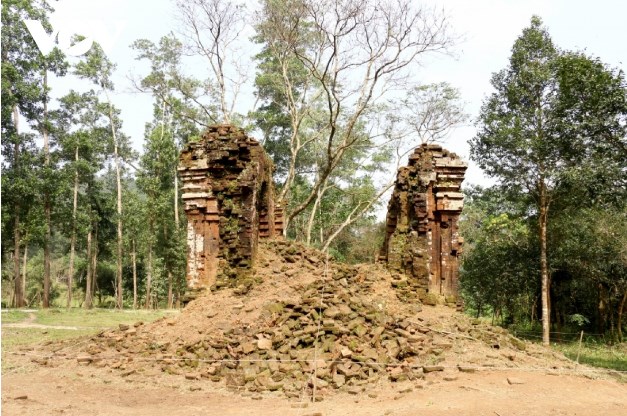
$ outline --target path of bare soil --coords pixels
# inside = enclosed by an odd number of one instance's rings
[[[627,387],[615,381],[567,375],[551,375],[539,372],[489,371],[459,375],[456,380],[446,381],[439,375],[424,383],[407,382],[396,384],[385,383],[359,395],[338,394],[327,397],[321,402],[303,405],[298,399],[289,400],[272,393],[243,396],[239,393],[224,389],[207,380],[202,382],[175,382],[171,377],[158,377],[142,382],[129,382],[110,372],[75,369],[38,369],[22,374],[9,374],[2,378],[2,415],[137,415],[142,416],[211,415],[308,416],[319,415],[407,416],[414,415],[542,415],[623,416],[627,408]],[[508,384],[508,378],[516,384]]]

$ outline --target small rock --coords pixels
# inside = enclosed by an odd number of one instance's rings
[[[453,375],[447,375],[449,376],[445,376],[444,379],[446,381],[454,381],[458,379],[458,377]]]
[[[14,397],[14,400],[24,400],[28,399],[28,396],[26,395],[22,395]]]
[[[291,404],[291,408],[306,408],[308,407],[308,403],[304,402],[300,402],[302,403],[293,403]]]
[[[119,324],[119,328],[121,331],[125,331],[129,329],[129,325],[121,323]]]
[[[526,383],[522,380],[517,378],[512,377],[508,377],[507,380],[508,384],[513,385],[522,384]]]
[[[200,380],[200,374],[198,373],[186,373],[185,375],[185,379],[190,380]]]
[[[268,350],[272,349],[272,342],[270,339],[264,338],[260,338],[257,342],[257,347],[262,350]]]
[[[470,373],[474,373],[478,370],[477,369],[476,367],[464,366],[460,366],[462,365],[458,366],[458,370],[461,372]]]
[[[342,358],[350,358],[352,354],[352,351],[347,347],[345,347],[341,349],[341,352]]]
[[[77,362],[81,364],[88,364],[92,362],[93,360],[91,356],[85,355],[79,355],[77,358]]]
[[[432,372],[443,371],[445,367],[441,366],[433,365],[435,366],[423,366],[423,371],[426,373]]]

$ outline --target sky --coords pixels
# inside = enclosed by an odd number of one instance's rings
[[[616,68],[624,69],[627,62],[627,1],[620,0],[436,0],[426,0],[422,3],[444,11],[448,17],[452,28],[459,38],[452,55],[433,57],[423,62],[416,74],[422,83],[445,81],[458,88],[471,121],[453,132],[444,146],[468,161],[469,146],[467,142],[475,135],[474,120],[478,115],[483,100],[491,93],[490,78],[492,74],[506,67],[514,41],[529,24],[532,16],[537,15],[542,18],[555,44],[561,49],[583,51]],[[152,119],[152,100],[150,96],[133,91],[130,79],[139,77],[146,73],[147,67],[134,59],[134,52],[128,46],[137,39],[144,38],[156,42],[163,36],[179,28],[172,0],[62,0],[50,2],[56,10],[51,17],[52,26],[63,33],[80,33],[91,37],[102,45],[117,68],[114,78],[116,89],[111,101],[122,111],[123,131],[130,136],[135,149],[140,151],[143,143],[144,125]],[[67,77],[52,81],[53,95],[59,97],[73,89],[88,89],[89,85]],[[470,161],[465,183],[488,185],[492,181],[485,177],[479,168]],[[246,112],[251,109],[253,101],[252,88],[248,88],[239,101],[239,111]],[[249,9],[255,9],[255,2],[248,2]]]

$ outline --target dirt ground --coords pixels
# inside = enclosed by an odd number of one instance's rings
[[[186,350],[211,337],[244,328],[251,334],[273,328],[274,321],[261,313],[267,305],[282,301],[302,300],[305,285],[325,279],[327,271],[303,261],[286,262],[274,251],[262,247],[260,266],[256,272],[261,283],[248,294],[238,295],[231,290],[223,290],[192,302],[177,317],[129,328],[112,329],[95,336],[25,347],[2,353],[7,365],[2,375],[2,415],[250,415],[312,416],[349,415],[353,416],[468,415],[587,415],[627,415],[627,376],[577,365],[551,349],[515,339],[502,328],[473,323],[470,318],[443,306],[416,308],[414,304],[399,301],[391,284],[391,275],[377,268],[356,269],[356,275],[345,283],[348,288],[359,287],[350,296],[364,305],[375,305],[393,319],[390,327],[403,320],[429,333],[429,347],[419,359],[423,363],[435,358],[441,371],[426,372],[419,377],[393,382],[382,372],[368,379],[366,384],[355,384],[349,389],[322,389],[316,392],[317,402],[311,402],[312,391],[305,385],[299,397],[288,398],[279,391],[258,391],[232,386],[220,379],[202,378],[169,363],[178,351]],[[101,357],[100,365],[81,363],[80,356]],[[336,284],[332,294],[341,294],[344,289]],[[153,350],[157,344],[165,346],[160,350]],[[410,361],[396,364],[410,367]],[[34,325],[30,320],[18,325]],[[443,346],[436,354],[434,345]],[[368,277],[375,283],[367,287]]]
[[[622,415],[627,412],[627,385],[607,379],[595,379],[573,375],[552,375],[545,372],[505,371],[481,371],[473,374],[459,373],[454,375],[438,374],[422,382],[386,383],[370,387],[366,392],[356,395],[341,393],[326,396],[321,402],[313,403],[283,398],[273,393],[254,394],[230,391],[210,381],[177,381],[169,377],[157,376],[150,380],[139,382],[123,379],[107,370],[26,368],[24,373],[6,374],[2,379],[2,415],[9,415],[204,415],[281,415],[285,416],[342,415],[395,415],[399,416],[420,415]]]

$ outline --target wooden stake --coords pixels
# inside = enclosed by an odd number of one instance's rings
[[[584,331],[582,330],[580,334],[579,344],[578,349],[576,361],[576,364],[579,365],[580,351],[581,351],[583,335],[584,335]]]

